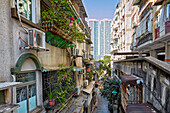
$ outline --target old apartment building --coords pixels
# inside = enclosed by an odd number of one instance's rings
[[[60,22],[56,23],[51,23],[54,22],[50,20],[51,16],[42,20],[51,8],[57,9],[57,1],[55,5],[53,5],[55,0],[0,0],[0,25],[0,37],[1,39],[0,44],[0,62],[1,66],[0,83],[0,112],[11,112],[18,113],[49,112],[65,112],[69,111],[74,112],[81,112],[90,113],[94,108],[95,101],[94,82],[90,79],[88,82],[88,76],[94,63],[93,58],[90,54],[90,47],[91,43],[90,30],[85,19],[87,16],[82,0],[64,0],[63,4],[70,9],[73,16],[65,20],[69,20],[70,24],[69,26],[73,26],[73,22],[76,21],[75,25],[79,32],[85,34],[80,36],[83,36],[83,40],[79,40],[75,35],[76,40],[71,40],[69,33],[73,32],[71,31],[67,32],[67,28],[65,31],[61,25],[59,29]],[[48,101],[52,92],[57,92],[56,88],[60,86],[55,85],[59,79],[58,72],[62,73],[61,77],[65,80],[65,76],[68,77],[69,75],[73,83],[67,86],[74,88],[66,93],[64,91],[63,97],[59,96],[54,93],[58,98],[54,100],[55,104],[51,106]],[[64,99],[65,108],[59,102],[60,98]],[[64,81],[61,85],[65,87]],[[78,107],[74,107],[76,103]]]
[[[169,106],[170,104],[170,70],[169,58],[170,50],[170,33],[169,29],[170,23],[169,24],[170,10],[170,0],[126,0],[124,1],[127,5],[129,2],[130,12],[130,19],[129,23],[130,27],[130,36],[126,40],[130,41],[131,45],[128,49],[131,51],[125,51],[127,50],[120,51],[119,42],[124,38],[120,37],[116,38],[117,34],[119,30],[119,23],[116,28],[116,22],[113,18],[113,33],[112,31],[113,39],[112,43],[113,45],[112,58],[113,64],[112,68],[114,71],[114,76],[118,76],[121,81],[121,97],[122,111],[127,113],[140,111],[152,113],[156,112],[165,113],[170,112]],[[115,18],[117,17],[116,14],[120,14],[119,7],[122,1],[120,0],[118,4],[116,9],[117,13],[115,11]],[[126,10],[125,13],[126,16]]]

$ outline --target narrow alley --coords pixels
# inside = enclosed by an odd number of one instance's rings
[[[0,91],[0,113],[170,113],[170,0],[0,0]]]
[[[107,99],[102,96],[99,94],[97,94],[97,103],[96,107],[94,111],[94,113],[110,113],[108,109],[108,103]]]

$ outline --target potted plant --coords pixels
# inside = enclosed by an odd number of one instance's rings
[[[48,96],[49,100],[49,104],[50,106],[54,106],[55,104],[55,95],[54,91],[53,91],[49,93]]]

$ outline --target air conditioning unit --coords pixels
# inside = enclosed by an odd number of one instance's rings
[[[133,22],[132,28],[138,27],[137,26],[137,22]]]
[[[79,55],[79,49],[76,49],[76,55]]]
[[[71,54],[72,56],[76,56],[76,49],[72,47],[71,50]]]
[[[91,61],[93,59],[93,55],[91,55],[90,57]]]
[[[88,80],[85,80],[85,87],[88,86]]]
[[[33,28],[29,29],[28,30],[28,44],[32,47],[40,48],[44,48],[45,50],[45,33],[37,29]]]
[[[87,52],[83,54],[83,58],[85,59],[89,59],[89,53]]]

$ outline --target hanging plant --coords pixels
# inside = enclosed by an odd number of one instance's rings
[[[75,18],[75,16],[71,8],[70,8],[68,0],[52,0],[51,2],[52,6],[47,9],[45,9],[42,13],[42,17],[41,19],[43,28],[47,28],[48,26],[53,27],[46,30],[51,30],[55,26],[60,29],[66,34],[70,37],[69,40],[74,41],[78,39],[83,40],[85,39],[85,33],[81,32],[80,31],[77,25],[76,26],[77,20],[73,18]],[[61,36],[64,34],[60,34]]]

